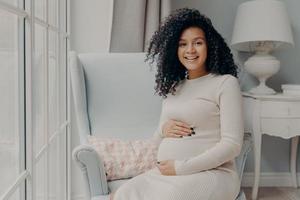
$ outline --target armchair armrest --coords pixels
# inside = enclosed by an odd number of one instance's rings
[[[108,188],[106,176],[103,162],[99,157],[93,147],[88,145],[82,145],[78,146],[73,150],[72,155],[74,160],[81,170],[83,174],[85,181],[86,190],[88,194],[89,199],[96,196],[109,194],[108,193]]]

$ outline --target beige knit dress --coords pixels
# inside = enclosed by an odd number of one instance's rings
[[[161,175],[159,169],[155,168],[130,180],[121,186],[115,193],[114,200],[234,200],[239,191],[240,185],[240,181],[236,172],[234,159],[239,153],[242,145],[243,133],[242,106],[240,88],[237,79],[230,75],[217,75],[210,73],[210,74],[191,80],[186,79],[178,86],[175,95],[169,95],[163,102],[160,124],[155,136],[160,142],[157,160],[175,160],[176,176],[167,176]],[[185,122],[194,128],[195,135],[178,138],[163,138],[161,131],[161,127],[168,119],[173,119]]]

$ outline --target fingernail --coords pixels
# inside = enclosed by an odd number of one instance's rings
[[[193,130],[191,134],[195,134],[195,132]]]
[[[157,164],[160,164],[160,162],[157,162]]]

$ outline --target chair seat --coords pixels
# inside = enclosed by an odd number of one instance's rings
[[[116,191],[122,184],[126,183],[129,179],[123,179],[121,180],[109,181],[108,183],[109,191],[112,192]]]

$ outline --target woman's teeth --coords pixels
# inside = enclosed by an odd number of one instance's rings
[[[190,60],[194,60],[198,58],[198,56],[194,57],[185,57],[185,59]]]

